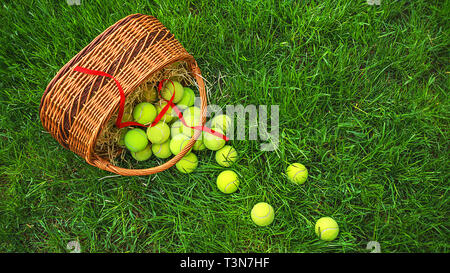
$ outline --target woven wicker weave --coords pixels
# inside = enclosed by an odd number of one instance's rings
[[[113,114],[118,111],[120,96],[117,87],[112,79],[105,77],[89,75],[73,71],[73,67],[80,66],[90,69],[103,71],[115,77],[120,83],[126,95],[132,92],[155,72],[169,65],[179,61],[186,62],[192,75],[197,82],[201,100],[202,124],[206,121],[206,96],[204,83],[198,66],[195,60],[181,45],[174,37],[155,17],[139,14],[135,14],[126,17],[110,27],[97,37],[61,69],[48,85],[41,100],[40,111],[40,118],[45,129],[62,145],[84,158],[89,164],[108,171],[122,175],[147,175],[166,170],[180,160],[195,143],[195,139],[201,132],[197,131],[188,144],[181,152],[162,165],[146,169],[128,169],[115,166],[108,161],[95,154],[94,149],[97,138],[103,127]]]

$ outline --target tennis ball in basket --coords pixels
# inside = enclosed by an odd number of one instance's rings
[[[224,167],[228,167],[232,165],[237,159],[238,156],[236,151],[232,146],[226,145],[220,149],[216,152],[215,158],[217,163],[222,166]]]
[[[217,180],[217,185],[218,189],[224,193],[229,194],[235,192],[238,188],[239,184],[239,180],[237,174],[233,171],[229,170],[225,170],[218,175]]]
[[[206,149],[206,146],[204,144],[202,139],[197,139],[195,143],[192,148],[195,151],[201,151]]]
[[[155,106],[153,106],[153,104],[146,102],[142,102],[137,105],[134,109],[132,114],[135,121],[142,124],[147,124],[153,122],[157,114],[157,112]]]
[[[339,231],[339,227],[336,221],[330,217],[321,217],[316,223],[315,228],[315,232],[319,237],[319,239],[326,241],[331,241],[335,239],[338,235]]]
[[[166,112],[161,119],[161,121],[168,123],[175,119],[175,115],[174,117],[172,112],[173,110],[169,105],[169,107]],[[167,104],[167,102],[161,101],[160,101],[155,104],[156,106],[157,115],[159,115],[159,114],[162,110]]]
[[[149,143],[144,149],[144,150],[137,152],[131,152],[132,157],[138,161],[143,161],[147,160],[151,157],[152,153],[151,145]]]
[[[226,115],[219,115],[215,117],[214,117],[211,122],[211,127],[220,129],[224,132],[225,132],[230,128],[231,124],[231,118]]]
[[[148,139],[146,134],[144,130],[136,128],[136,129],[129,130],[125,135],[124,139],[125,145],[131,152],[137,152],[141,151],[145,149],[148,143]]]
[[[302,164],[298,163],[294,163],[287,167],[286,173],[290,181],[296,184],[304,184],[307,179],[308,175],[308,171],[306,167]]]
[[[152,144],[152,151],[155,156],[162,159],[165,159],[171,156],[172,154],[172,153],[169,146],[170,140],[167,141],[161,144]]]
[[[188,143],[190,139],[190,138],[182,134],[180,134],[175,136],[171,139],[169,144],[170,150],[174,155],[176,155],[181,152]],[[190,149],[186,155],[190,153],[191,150]]]
[[[188,108],[183,112],[183,117],[186,123],[189,127],[185,126],[183,126],[182,131],[186,136],[192,137],[195,133],[195,129],[189,128],[190,127],[200,126],[201,126],[201,109],[197,107],[193,106]],[[202,135],[198,136],[201,137],[201,136]]]
[[[182,98],[178,103],[177,107],[181,110],[183,110],[194,105],[195,96],[194,92],[191,88],[185,87],[184,88],[184,93]]]
[[[170,129],[171,133],[171,137],[175,137],[174,136],[182,133],[182,127],[184,126],[181,121],[178,120],[173,123],[172,124]]]
[[[170,81],[166,81],[163,86],[161,90],[161,95],[164,99],[169,100],[171,99],[173,93],[175,92],[173,103],[178,103],[183,97],[184,93],[184,89],[182,85],[177,81],[173,81],[173,86]]]
[[[160,144],[165,142],[169,139],[170,135],[170,129],[168,125],[164,122],[160,122],[155,125],[156,126],[148,127],[147,130],[147,136],[150,141],[154,144]]]
[[[185,173],[190,173],[194,171],[197,167],[198,165],[198,161],[197,156],[193,153],[189,153],[189,154],[184,156],[181,160],[176,163],[176,167],[180,172]]]
[[[265,226],[269,225],[273,222],[274,218],[274,210],[272,206],[267,203],[263,202],[262,202],[255,204],[251,211],[251,217],[254,223],[259,226]]]
[[[203,142],[207,148],[211,150],[216,151],[222,148],[225,144],[225,140],[222,138],[207,132],[204,132],[203,137]],[[214,130],[222,134],[223,134],[223,131],[219,129],[215,128],[212,130]]]

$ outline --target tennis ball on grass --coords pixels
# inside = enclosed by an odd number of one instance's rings
[[[198,165],[198,161],[197,156],[193,153],[189,153],[189,154],[184,156],[181,160],[176,163],[176,167],[180,172],[185,173],[190,173],[194,171],[197,167]]]
[[[299,163],[294,163],[287,167],[286,173],[290,181],[296,184],[302,184],[306,181],[308,176],[308,172],[307,168],[303,165]]]
[[[191,88],[185,87],[184,86],[184,90],[182,99],[179,101],[177,106],[181,111],[185,109],[194,105],[195,96],[194,92]]]
[[[169,139],[170,135],[170,129],[168,125],[164,122],[160,122],[155,125],[155,126],[147,128],[147,136],[150,141],[155,144],[160,144],[165,142]]]
[[[237,159],[238,156],[236,151],[232,146],[226,145],[220,149],[216,152],[215,158],[217,163],[222,166],[224,167],[228,167],[232,165]]]
[[[143,161],[147,160],[151,157],[152,153],[151,145],[149,143],[144,149],[144,150],[137,152],[131,152],[132,157],[138,161]]]
[[[267,203],[263,202],[262,202],[255,204],[251,211],[251,217],[254,223],[259,226],[265,226],[269,225],[273,222],[274,218],[274,210],[272,206]]]
[[[168,123],[169,123],[176,118],[173,114],[173,110],[169,105],[169,107],[166,112],[161,119],[161,121]],[[156,106],[157,115],[159,115],[159,114],[162,110],[167,104],[167,102],[161,101],[160,101],[155,104]]]
[[[171,153],[169,145],[170,141],[168,139],[167,141],[161,144],[153,144],[152,147],[152,151],[155,156],[162,159],[165,159],[171,156],[172,155],[172,151]]]
[[[136,129],[129,130],[125,135],[124,139],[125,145],[131,152],[137,152],[141,151],[145,149],[148,143],[148,141],[146,133],[141,129],[136,128]]]
[[[147,124],[152,122],[155,118],[157,114],[156,108],[151,103],[145,102],[141,102],[143,103],[139,103],[133,110],[132,114],[135,121],[142,124]]]
[[[222,138],[207,132],[204,132],[203,137],[203,142],[207,148],[211,150],[216,151],[222,148],[225,144],[225,140]],[[219,129],[215,128],[213,130],[223,134],[223,131]]]
[[[331,241],[335,239],[338,235],[339,231],[339,227],[336,221],[330,217],[321,217],[316,223],[315,228],[315,232],[319,237],[319,239],[326,241]]]
[[[173,93],[175,92],[173,103],[177,103],[183,98],[184,90],[183,86],[177,81],[173,81],[173,85],[170,81],[166,81],[163,86],[161,90],[161,95],[164,99],[169,100],[171,99]]]
[[[180,134],[175,136],[171,139],[169,144],[170,150],[174,155],[176,155],[181,152],[188,143],[190,139],[190,138],[182,134]],[[186,155],[190,153],[190,149],[187,154]]]
[[[217,180],[217,185],[218,189],[224,193],[229,194],[235,192],[238,188],[239,184],[239,180],[237,174],[233,171],[229,170],[225,170],[218,175]]]
[[[219,115],[215,117],[214,117],[211,122],[211,127],[220,129],[224,132],[225,132],[230,128],[231,124],[231,118],[226,115]]]

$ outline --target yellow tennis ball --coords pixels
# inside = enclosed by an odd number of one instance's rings
[[[147,160],[151,157],[152,153],[151,145],[149,143],[144,150],[137,152],[131,152],[132,157],[138,161],[143,161]]]
[[[155,156],[162,159],[165,159],[171,156],[172,155],[172,151],[171,153],[169,145],[170,141],[168,139],[167,141],[161,144],[152,144],[152,151]]]
[[[139,103],[133,110],[132,114],[135,121],[142,124],[147,124],[153,122],[157,114],[155,106],[153,104],[146,102],[141,102],[143,103]]]
[[[184,126],[183,125],[182,132],[187,136],[192,137],[196,130],[189,127],[202,126],[201,125],[201,109],[197,107],[193,106],[188,108],[183,112],[183,117],[185,121],[186,125],[190,126],[188,127]]]
[[[168,125],[164,122],[160,122],[155,125],[155,126],[147,128],[147,136],[150,141],[155,144],[160,144],[165,142],[169,139],[170,135],[170,129]]]
[[[286,174],[290,181],[296,184],[302,184],[306,181],[308,176],[308,172],[307,168],[303,165],[299,163],[294,163],[287,167]]]
[[[207,132],[204,132],[203,137],[203,142],[207,148],[211,150],[216,151],[222,148],[225,144],[225,140],[222,138]],[[223,131],[217,128],[212,129],[214,130],[222,134],[223,134]]]
[[[185,87],[184,86],[184,90],[182,99],[178,102],[177,106],[181,111],[185,109],[194,105],[195,96],[194,92],[191,88]]]
[[[180,134],[175,136],[171,139],[169,144],[170,150],[174,155],[176,155],[181,152],[188,143],[190,139],[190,138],[182,134]],[[186,155],[190,153],[191,150],[189,150]]]
[[[141,129],[136,128],[136,129],[129,130],[125,135],[124,140],[125,146],[132,152],[137,152],[141,151],[145,149],[148,143],[148,141],[146,133]]]
[[[326,241],[331,241],[335,239],[338,235],[339,231],[339,227],[336,221],[330,217],[321,217],[316,223],[315,228],[315,232],[319,237],[319,239]]]
[[[217,178],[217,185],[218,189],[224,193],[229,194],[235,192],[238,188],[239,184],[239,180],[237,174],[233,171],[229,170],[225,170],[220,173]]]
[[[199,139],[196,140],[195,144],[194,144],[192,149],[195,151],[201,151],[206,149],[206,147],[203,142],[203,140],[199,138]]]
[[[255,204],[251,211],[251,217],[254,223],[259,226],[265,226],[269,225],[273,222],[274,218],[274,210],[272,206],[267,203],[263,202],[262,202]]]
[[[166,81],[163,86],[161,90],[161,95],[164,99],[169,100],[171,99],[173,93],[175,92],[173,103],[177,103],[183,98],[184,90],[183,86],[177,81],[173,81],[173,86],[170,81]]]
[[[198,161],[197,156],[193,153],[189,153],[189,154],[184,156],[181,160],[176,163],[176,167],[180,172],[185,173],[190,173],[194,171],[197,167],[198,165]]]
[[[232,146],[226,145],[220,149],[216,152],[215,158],[217,163],[220,165],[224,167],[228,167],[230,166],[237,160],[238,156],[237,152]]]
[[[226,115],[219,115],[215,117],[214,117],[211,122],[211,127],[220,129],[224,132],[225,132],[230,128],[231,124],[231,118]]]
[[[173,122],[170,129],[171,133],[171,137],[175,137],[174,136],[182,133],[182,127],[184,126],[180,120]]]
[[[161,119],[161,121],[168,123],[169,123],[176,118],[175,117],[173,114],[172,108],[170,107],[169,107],[166,112]],[[157,115],[159,115],[162,110],[167,104],[167,102],[161,101],[160,101],[155,104],[156,106]]]

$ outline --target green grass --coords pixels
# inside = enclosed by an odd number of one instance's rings
[[[220,1],[159,1],[149,4],[144,1],[83,1],[81,6],[68,6],[65,1],[1,1],[0,79],[0,252],[65,252],[68,241],[79,240],[83,252],[369,252],[365,248],[369,241],[379,241],[382,252],[449,252],[449,100],[449,1],[382,1],[381,6],[368,6],[365,1],[237,1],[233,6]],[[240,153],[239,164],[232,168],[242,177],[239,191],[230,195],[221,194],[215,186],[215,178],[222,169],[215,164],[212,152],[199,153],[201,163],[195,174],[183,175],[174,168],[156,175],[141,177],[117,177],[89,165],[81,158],[60,146],[41,126],[38,111],[41,96],[47,84],[61,67],[102,31],[120,19],[132,13],[142,13],[156,16],[196,59],[206,79],[211,83],[210,102],[222,106],[229,104],[280,105],[280,144],[277,152],[260,152],[258,141],[231,141]],[[315,220],[323,216],[331,216],[340,224],[340,236],[331,243],[319,241],[314,233]],[[251,221],[249,213],[253,205],[261,201],[268,201],[276,210],[275,222],[267,228],[256,227]],[[308,167],[310,175],[305,185],[295,186],[287,181],[283,171],[291,162],[301,162]]]

